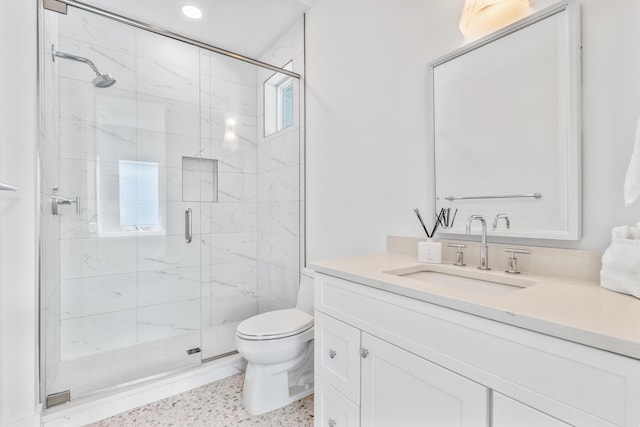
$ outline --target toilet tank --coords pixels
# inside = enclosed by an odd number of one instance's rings
[[[313,278],[308,276],[304,274],[301,274],[301,278],[298,295],[297,301],[296,308],[309,314],[313,316],[314,304],[313,306],[314,294],[314,282]]]

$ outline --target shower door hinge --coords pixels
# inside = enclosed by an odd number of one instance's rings
[[[67,4],[64,3],[57,0],[43,0],[43,5],[44,9],[49,10],[63,14],[67,15]]]
[[[195,348],[187,350],[187,354],[190,355],[196,354],[201,352],[201,349],[198,347]]]
[[[70,401],[70,390],[64,391],[48,395],[46,398],[46,408],[50,408],[50,407],[62,404],[69,403]]]

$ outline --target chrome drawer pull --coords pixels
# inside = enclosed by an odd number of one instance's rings
[[[337,424],[335,420],[333,419],[329,419],[328,422],[329,427],[336,427]]]
[[[336,351],[331,349],[330,351],[329,349],[329,356],[332,360],[333,359],[336,357],[337,353]]]
[[[362,358],[367,358],[369,354],[369,351],[367,349],[363,348],[360,350],[360,354]]]

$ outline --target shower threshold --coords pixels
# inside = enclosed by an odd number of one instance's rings
[[[210,358],[199,366],[167,372],[111,387],[73,400],[69,404],[55,406],[44,410],[42,421],[42,425],[46,427],[65,425],[71,422],[75,425],[82,425],[98,421],[125,411],[181,393],[228,377],[244,371],[246,367],[246,362],[236,351],[227,354]]]

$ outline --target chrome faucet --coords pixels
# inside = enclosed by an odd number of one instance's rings
[[[508,215],[503,213],[504,214],[497,214],[494,219],[493,221],[492,228],[494,231],[497,230],[498,222],[500,219],[504,219],[505,223],[506,229],[510,229],[510,219]]]
[[[488,266],[488,250],[486,234],[487,230],[486,222],[484,218],[480,215],[472,215],[468,217],[466,228],[466,233],[470,235],[471,224],[474,220],[478,220],[481,222],[482,230],[482,239],[480,251],[480,265],[477,269],[484,270],[491,270]]]

